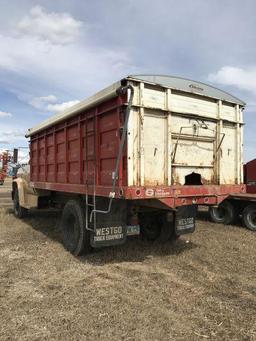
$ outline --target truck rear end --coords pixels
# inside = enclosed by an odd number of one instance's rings
[[[125,241],[127,234],[138,234],[140,228],[147,239],[174,239],[180,235],[194,231],[197,204],[216,205],[223,201],[231,191],[240,193],[246,190],[242,184],[242,131],[243,127],[242,112],[244,103],[223,91],[201,83],[175,77],[150,75],[138,75],[125,78],[75,106],[29,130],[27,135],[30,139],[30,164],[31,168],[29,186],[32,190],[26,196],[26,191],[20,193],[24,200],[18,202],[23,209],[47,205],[64,206],[63,216],[64,244],[74,255],[94,247],[117,244]],[[83,240],[72,238],[72,234],[78,234]],[[74,225],[82,225],[78,230]]]

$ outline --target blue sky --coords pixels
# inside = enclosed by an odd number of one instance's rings
[[[143,0],[96,0],[92,1],[68,0],[49,1],[17,0],[8,1],[0,0],[0,149],[10,149],[14,146],[26,146],[25,131],[60,110],[66,108],[126,75],[136,73],[152,73],[176,75],[212,84],[229,92],[248,103],[244,115],[245,123],[244,148],[246,161],[256,157],[255,143],[256,75],[256,22],[255,18],[256,2],[252,0],[224,0],[220,1],[202,0],[159,0],[154,2]]]

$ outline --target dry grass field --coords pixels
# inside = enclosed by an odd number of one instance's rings
[[[196,232],[192,235],[180,238],[175,244],[148,243],[137,238],[130,239],[124,246],[101,249],[85,257],[75,258],[63,249],[60,240],[60,233],[58,224],[59,214],[55,212],[33,212],[29,217],[22,221],[15,218],[10,208],[0,208],[0,340],[162,340],[256,340],[256,234],[238,226],[215,225],[207,221],[203,213],[199,218]]]

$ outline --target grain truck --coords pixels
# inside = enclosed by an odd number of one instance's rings
[[[197,205],[217,205],[226,199],[230,193],[243,193],[242,142],[243,121],[242,114],[245,103],[233,96],[221,90],[206,84],[182,78],[163,75],[133,75],[124,78],[63,112],[51,117],[38,125],[28,130],[26,137],[30,139],[30,172],[17,178],[13,183],[14,212],[17,217],[23,218],[31,208],[58,207],[62,209],[61,227],[64,247],[75,255],[90,252],[93,248],[124,243],[127,237],[141,233],[147,239],[173,240],[183,234],[194,232]]]

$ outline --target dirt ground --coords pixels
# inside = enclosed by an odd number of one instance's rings
[[[75,258],[64,250],[60,242],[60,233],[58,224],[59,214],[55,212],[35,212],[23,221],[14,218],[11,208],[0,208],[0,340],[170,340],[256,340],[256,234],[239,226],[226,226],[212,224],[205,220],[205,214],[201,212],[196,232],[189,236],[183,237],[174,244],[148,243],[137,238],[130,239],[124,246],[101,249],[85,257]]]

